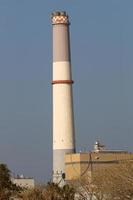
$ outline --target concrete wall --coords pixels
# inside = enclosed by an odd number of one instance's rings
[[[26,188],[34,188],[35,186],[35,182],[33,178],[12,178],[12,182],[18,186]]]
[[[133,153],[123,152],[108,152],[104,151],[106,152],[97,152],[99,153],[92,152],[82,153],[70,154],[66,154],[65,159],[65,167],[66,177],[66,181],[72,181],[80,178],[84,176],[92,176],[92,171],[93,173],[96,169],[97,170],[113,166],[113,165],[121,163],[119,162],[121,161],[132,160],[133,162]]]

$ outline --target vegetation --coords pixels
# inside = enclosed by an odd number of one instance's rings
[[[110,167],[103,168],[93,172],[92,176],[89,176],[80,180],[72,185],[66,185],[63,187],[59,187],[58,184],[50,183],[46,185],[42,185],[38,186],[33,189],[21,189],[19,188],[11,182],[11,178],[10,171],[5,164],[0,164],[0,200],[8,200],[12,197],[16,197],[21,200],[74,200],[76,195],[76,200],[129,200],[133,200],[133,162],[122,162],[121,164],[113,165]]]
[[[66,185],[63,187],[59,187],[58,184],[50,183],[46,184],[48,185],[43,185],[36,187],[33,189],[27,189],[18,187],[14,184],[12,183],[11,178],[10,171],[7,166],[8,165],[2,164],[0,164],[0,200],[6,200],[13,199],[13,197],[16,197],[16,199],[29,200],[74,200],[75,192],[75,190],[68,185]]]
[[[60,187],[56,184],[52,183],[49,183],[45,186],[40,186],[34,189],[27,190],[23,191],[19,194],[19,198],[25,200],[74,200],[75,193],[74,189],[69,186],[70,185],[65,185],[64,187]]]
[[[11,182],[11,178],[10,171],[7,166],[8,165],[2,164],[0,164],[0,200],[6,200],[10,199],[10,198],[12,195],[13,194],[16,192],[18,192],[20,188],[19,188],[14,184]]]
[[[94,172],[93,171],[93,176],[92,178],[88,177],[78,182],[78,188],[80,188],[79,193],[80,198],[84,200],[88,200],[88,196],[89,198],[89,200],[95,199],[96,200],[133,200],[133,163],[129,162],[122,162],[122,163],[115,165],[110,166],[112,167],[105,168],[100,169]]]

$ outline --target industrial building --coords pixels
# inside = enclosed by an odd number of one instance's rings
[[[65,159],[65,166],[66,178],[66,182],[72,182],[75,180],[77,180],[84,177],[91,177],[95,171],[102,169],[106,169],[107,168],[118,164],[123,161],[133,161],[133,153],[130,153],[126,151],[120,150],[109,150],[102,148],[105,147],[98,142],[96,142],[94,146],[94,150],[93,150],[90,152],[82,152],[71,154],[66,154]]]
[[[84,176],[90,175],[98,169],[108,167],[121,162],[119,161],[129,160],[133,160],[133,153],[129,153],[125,151],[119,150],[107,150],[97,141],[94,146],[94,150],[90,152],[84,152],[76,153],[75,142],[74,118],[73,105],[73,100],[72,85],[74,82],[72,79],[71,65],[70,44],[69,26],[70,24],[69,18],[66,12],[54,12],[52,13],[53,41],[53,78],[52,82],[53,96],[53,182],[62,185],[65,183],[64,180],[68,182],[78,179]]]
[[[12,177],[11,180],[13,183],[22,188],[33,189],[35,186],[35,180],[34,179],[29,177],[25,177],[22,175],[17,175],[16,177]]]

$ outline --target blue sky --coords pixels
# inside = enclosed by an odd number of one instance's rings
[[[0,102],[0,161],[8,164],[12,172],[29,176],[33,176],[39,181],[45,181],[50,180],[52,165],[52,92],[50,83],[52,76],[52,28],[50,18],[50,12],[58,10],[64,10],[68,12],[71,22],[71,44],[72,64],[73,78],[75,82],[73,89],[74,93],[74,101],[75,121],[77,150],[91,150],[94,142],[98,139],[110,148],[117,149],[125,149],[129,151],[133,151],[132,140],[133,142],[133,94],[132,90],[133,80],[133,58],[132,54],[133,50],[133,28],[132,24],[133,14],[133,0],[86,0],[82,1],[72,0],[53,0],[0,0]]]

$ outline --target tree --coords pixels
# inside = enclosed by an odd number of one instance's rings
[[[43,186],[39,186],[34,189],[25,190],[21,192],[18,196],[20,199],[27,200],[74,200],[75,192],[75,191],[71,186],[67,185],[66,185],[63,187],[59,187],[58,184],[52,183],[48,183],[48,184]]]
[[[10,171],[7,166],[6,164],[0,164],[0,200],[8,200],[13,193],[19,190],[19,189],[16,185],[11,182],[11,178]]]
[[[79,192],[80,198],[81,196],[83,200],[89,200],[93,199],[98,200],[133,200],[133,164],[130,160],[130,162],[122,162],[118,164],[113,165],[109,167],[103,168],[93,171],[91,179],[87,177],[79,181]]]
[[[18,193],[17,198],[18,199],[22,200],[20,199],[25,200],[44,200],[42,192],[42,189],[39,187],[38,187],[34,189],[26,189],[22,191],[20,192],[22,193]]]
[[[62,196],[63,200],[74,200],[75,198],[75,194],[76,192],[74,188],[68,185],[64,185],[62,189]]]
[[[100,175],[98,171],[94,176],[93,180],[95,187],[97,197],[100,193],[105,198],[103,199],[114,200],[132,200],[133,198],[133,163],[129,162],[122,162],[118,164],[103,170],[100,170]]]

